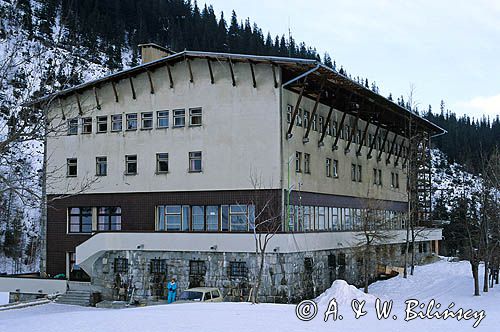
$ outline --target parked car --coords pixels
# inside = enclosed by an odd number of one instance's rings
[[[175,303],[199,302],[222,302],[223,298],[218,288],[206,287],[194,287],[196,288],[185,289],[180,295],[178,299]]]

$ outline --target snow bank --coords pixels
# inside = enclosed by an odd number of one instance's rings
[[[9,302],[9,293],[5,292],[0,292],[0,305],[8,304]]]
[[[354,286],[349,284],[344,280],[335,280],[332,284],[332,286],[314,300],[320,306],[327,306],[334,297],[339,305],[345,305],[350,306],[353,299],[357,299],[359,301],[366,301],[366,303],[374,303],[376,298],[372,295],[365,293]]]

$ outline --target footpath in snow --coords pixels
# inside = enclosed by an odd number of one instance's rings
[[[469,262],[448,262],[443,260],[433,264],[417,267],[414,275],[406,279],[399,277],[371,284],[369,296],[343,281],[338,280],[324,293],[315,300],[317,308],[316,315],[309,321],[302,321],[297,318],[295,305],[233,303],[201,303],[155,306],[120,310],[89,308],[52,304],[0,312],[0,331],[7,332],[40,331],[46,332],[69,331],[89,332],[102,331],[136,331],[140,332],[157,331],[195,331],[240,332],[253,331],[266,332],[285,331],[289,332],[300,331],[393,331],[417,332],[426,331],[498,331],[500,320],[500,285],[479,297],[473,297],[472,281]],[[425,313],[428,303],[432,300],[442,305],[437,311],[442,311],[451,306],[453,311],[463,308],[479,312],[484,310],[485,316],[476,329],[472,327],[476,320],[472,317],[470,320],[418,318],[405,322],[405,300],[416,299],[426,307],[422,309],[414,308]],[[393,300],[393,307],[387,319],[377,319],[375,312],[377,299],[383,302]],[[336,297],[337,321],[333,320],[333,314],[328,316],[328,322],[323,321],[332,297]],[[357,299],[357,310],[363,302],[363,309],[367,314],[355,320],[351,303],[352,299]],[[298,311],[300,315],[314,313],[314,310],[303,309]]]

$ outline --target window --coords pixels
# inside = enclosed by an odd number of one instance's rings
[[[338,177],[338,160],[333,160],[333,164],[332,173],[333,177]]]
[[[92,233],[92,207],[74,207],[69,209],[69,224],[68,233]]]
[[[96,175],[99,176],[106,176],[107,174],[107,157],[96,157]]]
[[[351,169],[351,180],[357,182],[362,182],[362,166],[360,165],[352,164]]]
[[[130,114],[126,114],[126,130],[137,130],[137,119],[138,121],[137,115],[136,113],[132,113]]]
[[[153,274],[161,274],[163,275],[167,273],[167,268],[166,259],[162,259],[156,258],[150,260],[150,273]]]
[[[217,231],[219,228],[219,207],[217,206],[207,206],[206,209],[206,230],[209,231]]]
[[[230,230],[233,231],[247,231],[248,229],[247,216],[247,205],[230,205]]]
[[[232,278],[246,278],[247,276],[248,270],[246,264],[246,262],[240,262],[232,261],[231,263],[230,261],[229,272],[229,277]]]
[[[302,172],[301,166],[302,162],[302,153],[300,152],[296,152],[295,165],[295,171],[298,172]]]
[[[144,112],[146,113],[141,113],[141,129],[146,130],[152,129],[153,127],[153,113],[151,112]]]
[[[391,187],[394,188],[399,188],[399,174],[396,172],[391,172]]]
[[[76,177],[77,175],[77,158],[68,158],[67,161],[67,176],[70,177]]]
[[[189,230],[189,220],[190,210],[189,206],[173,205],[167,206],[158,206],[158,213],[157,230],[185,231]]]
[[[287,122],[290,123],[291,121],[292,114],[293,108],[293,106],[289,105],[287,105]]]
[[[299,111],[296,117],[296,126],[301,127],[302,127],[302,117],[303,111],[300,107],[299,110]]]
[[[169,126],[169,111],[167,110],[163,111],[157,111],[157,128],[168,128]]]
[[[338,127],[337,121],[333,121],[332,124],[332,136],[335,137],[337,136],[337,125]]]
[[[191,207],[192,219],[192,224],[191,229],[194,231],[204,231],[205,229],[205,211],[204,206],[193,206]]]
[[[201,172],[202,170],[202,152],[198,151],[194,152],[189,152],[189,172]]]
[[[126,258],[119,257],[114,259],[114,272],[117,273],[127,273],[128,271],[128,259]]]
[[[168,153],[157,153],[156,156],[156,173],[160,174],[161,173],[167,173],[168,171]]]
[[[378,172],[378,185],[382,186],[382,170],[379,169]]]
[[[190,122],[190,126],[201,126],[202,124],[202,109],[200,108],[194,108],[189,110]]]
[[[323,116],[319,116],[319,130],[321,131],[323,130],[324,122],[324,118]]]
[[[122,131],[122,115],[120,114],[116,114],[111,116],[111,131],[114,132]]]
[[[304,117],[303,121],[304,125],[304,128],[307,128],[308,126],[310,113],[308,111],[304,111]]]
[[[87,117],[82,119],[82,134],[88,134],[92,133],[92,119],[91,117]]]
[[[327,177],[331,177],[332,175],[332,162],[331,158],[326,158],[326,175]]]
[[[117,231],[121,230],[121,207],[100,207],[97,209],[98,213],[98,220],[97,218],[98,226],[98,231]]]
[[[312,128],[315,132],[316,131],[318,130],[317,125],[317,114],[314,114],[312,121]]]
[[[357,165],[353,164],[351,166],[351,180],[355,182],[356,180],[356,166]]]
[[[357,165],[357,180],[358,182],[362,182],[362,167],[361,165]]]
[[[332,122],[328,122],[327,129],[327,135],[332,136]]]
[[[184,127],[185,125],[185,110],[183,109],[178,109],[173,111],[173,126],[176,127]]]
[[[97,133],[103,133],[107,132],[107,125],[108,127],[107,118],[108,120],[107,116],[98,116],[97,119]]]
[[[77,118],[73,118],[68,120],[68,135],[77,135],[78,133],[78,120]]]
[[[137,155],[126,155],[125,158],[126,175],[133,175],[137,174]]]
[[[310,154],[306,153],[304,153],[304,173],[309,174],[310,174]]]

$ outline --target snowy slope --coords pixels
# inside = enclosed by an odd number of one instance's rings
[[[232,331],[244,332],[249,331],[267,332],[284,331],[290,332],[299,331],[404,331],[409,332],[434,331],[472,331],[473,320],[466,321],[426,319],[418,319],[408,322],[404,322],[404,301],[413,298],[424,302],[434,298],[446,308],[454,301],[456,308],[461,307],[485,310],[486,316],[477,328],[477,331],[497,331],[500,314],[500,286],[495,287],[487,294],[480,297],[472,297],[472,281],[469,264],[465,262],[454,263],[442,261],[430,265],[417,267],[415,275],[407,279],[397,277],[390,280],[377,282],[370,287],[371,294],[382,299],[393,299],[394,305],[390,318],[379,320],[375,317],[373,303],[367,303],[365,309],[369,314],[356,320],[353,316],[353,312],[348,304],[339,304],[339,313],[344,316],[342,320],[323,322],[323,315],[327,305],[322,302],[316,317],[308,322],[298,320],[295,315],[295,305],[232,303],[213,303],[177,304],[118,310],[114,309],[100,309],[51,304],[29,308],[0,312],[0,331],[10,332],[37,331],[49,331],[53,332],[73,330],[81,332],[108,331],[172,331],[215,331],[219,332]],[[358,292],[345,283],[338,283],[334,290],[327,291],[330,295],[335,294],[339,299],[348,297]],[[391,318],[395,313],[397,320]]]

